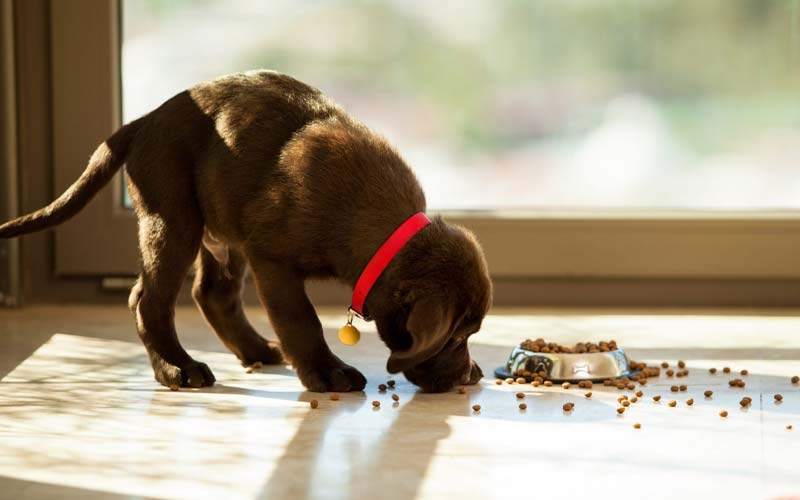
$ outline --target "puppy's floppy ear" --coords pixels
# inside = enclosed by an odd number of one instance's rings
[[[406,323],[406,328],[412,339],[412,343],[409,349],[392,353],[387,362],[387,372],[394,373],[406,370],[428,359],[440,351],[450,337],[453,325],[453,308],[445,299],[432,297],[419,300],[413,305]]]

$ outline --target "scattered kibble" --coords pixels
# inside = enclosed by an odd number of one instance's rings
[[[627,386],[627,389],[630,390],[634,390],[635,388],[635,384],[631,383],[630,382]]]
[[[399,401],[400,398],[398,394],[392,394],[392,398],[395,402]]]
[[[584,389],[592,388],[593,386],[593,382],[589,380],[582,380],[584,381],[579,381],[578,386],[580,388],[586,388]]]
[[[728,412],[724,410],[720,412],[719,415],[724,418],[728,416]]]
[[[472,406],[473,411],[478,412],[481,410],[481,405],[476,404]]]
[[[793,426],[791,425],[786,425],[786,429],[788,430],[792,430],[793,428]]]
[[[674,385],[670,387],[671,392],[678,392],[679,390],[679,386],[675,385]]]
[[[526,383],[526,379],[523,377],[519,377],[516,379],[516,383],[520,384],[524,384]]]
[[[635,393],[637,397],[642,397],[643,395],[643,391],[640,390]]]
[[[253,367],[249,367],[246,369],[246,373],[250,374],[254,373],[254,371]]]
[[[314,399],[309,402],[311,408],[314,409],[318,408],[319,404],[320,403],[316,400]]]
[[[592,396],[592,392],[590,391],[588,392],[587,392],[583,395],[587,398],[591,398]]]
[[[717,368],[713,367],[708,369],[711,374],[716,374],[717,370]]]
[[[726,374],[731,372],[731,371],[730,367],[723,367],[723,373],[727,373]]]
[[[710,390],[706,390],[705,392],[704,390],[704,395],[707,399],[708,398],[712,397],[713,393],[714,392]]]
[[[462,387],[459,387],[457,392],[460,394],[466,394],[467,391],[465,387],[461,386]]]
[[[641,424],[638,422],[637,422],[633,424],[633,426],[635,429],[639,429],[641,428]]]
[[[774,398],[776,402],[781,402],[783,398],[784,397],[780,394],[776,394],[775,393]]]
[[[390,379],[387,382],[388,387],[392,389],[395,387],[395,381]]]
[[[572,411],[575,405],[573,404],[575,403],[568,402],[563,405],[563,410],[567,412]]]
[[[546,387],[551,387],[552,385],[552,381],[548,380],[546,380],[543,385]]]
[[[500,385],[504,382],[502,380],[498,379],[495,382],[496,385]]]
[[[527,408],[527,404],[525,403],[520,403],[519,405],[519,409],[522,410],[526,410]]]
[[[692,406],[694,404],[694,400],[691,398],[687,400],[686,403],[688,406]]]
[[[571,386],[572,385],[568,382],[564,382],[563,384],[562,382],[562,388],[565,389],[569,389]]]
[[[627,384],[623,382],[620,382],[616,384],[617,389],[623,390],[626,388]]]
[[[661,364],[661,367],[666,369],[667,368],[669,367],[669,363],[667,361],[663,361]]]
[[[515,382],[513,378],[510,377],[505,379],[505,383],[510,384],[514,384],[514,382]]]
[[[538,381],[536,380],[532,382],[532,386],[534,387],[538,387],[542,384]]]
[[[671,400],[668,404],[668,406],[673,407],[675,407],[677,405],[677,401],[675,400]]]
[[[682,392],[687,391],[688,388],[687,385],[683,385],[683,384],[679,386],[680,391]]]
[[[672,377],[674,374],[674,370],[670,369],[669,368],[666,372],[666,374],[668,377]]]
[[[800,376],[794,375],[791,379],[792,384],[798,384],[800,381]]]
[[[740,374],[743,376],[747,376],[749,373],[750,372],[746,369],[744,369],[740,371]]]
[[[629,400],[625,399],[627,400],[620,401],[622,402],[620,404],[624,407],[628,407],[630,404]]]
[[[525,396],[525,394],[521,392],[519,392],[515,394],[518,399],[523,399]]]
[[[659,395],[655,395],[651,398],[656,402],[659,402],[661,400],[661,396]]]
[[[752,399],[748,397],[745,397],[740,400],[740,406],[744,408],[750,406]]]
[[[380,406],[380,401],[375,400],[375,401],[372,402],[372,406],[376,408],[379,408]]]
[[[635,397],[635,396],[629,400],[631,401],[629,402],[633,403],[637,403],[638,401],[638,397]]]
[[[738,379],[729,380],[729,386],[734,387],[744,388],[746,384],[742,379]]]
[[[678,363],[678,367],[682,369],[686,367],[686,365],[685,361],[681,360],[679,360]]]
[[[170,390],[173,391],[177,391],[179,390],[179,386],[175,384],[171,384],[169,387]]]
[[[339,394],[335,393],[332,393],[330,396],[330,400],[334,401],[338,401],[340,398]]]
[[[617,413],[621,415],[622,414],[625,412],[626,408],[624,407],[621,407],[617,408]]]
[[[385,392],[387,390],[387,386],[384,384],[379,384],[378,389],[381,392]]]

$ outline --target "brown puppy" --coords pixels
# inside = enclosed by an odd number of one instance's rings
[[[129,189],[138,218],[142,271],[128,301],[159,383],[196,387],[212,385],[215,379],[206,365],[191,358],[178,342],[173,320],[175,299],[193,261],[198,266],[192,293],[204,316],[227,347],[245,364],[281,362],[281,350],[293,365],[302,383],[311,391],[363,390],[366,381],[362,374],[335,356],[324,341],[321,325],[303,285],[308,278],[335,278],[353,286],[372,255],[393,231],[412,214],[425,210],[425,197],[413,173],[391,147],[315,89],[285,75],[263,71],[228,76],[196,86],[173,97],[151,113],[122,127],[95,151],[85,172],[65,193],[47,207],[0,226],[0,237],[7,238],[57,225],[78,212],[125,162]],[[392,352],[386,367],[392,373],[403,371],[409,380],[429,391],[445,391],[460,383],[475,383],[483,375],[467,351],[467,337],[478,330],[491,302],[491,286],[482,252],[473,235],[436,217],[402,248],[375,284],[366,301],[366,312],[375,319],[380,336]],[[247,263],[253,270],[260,297],[282,344],[280,349],[257,334],[244,316],[240,297]]]

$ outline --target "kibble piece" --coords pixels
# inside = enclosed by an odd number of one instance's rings
[[[617,389],[623,390],[626,388],[627,384],[623,382],[618,382],[616,385]]]
[[[687,385],[680,385],[679,387],[680,391],[687,391],[688,388]]]
[[[641,428],[641,424],[637,422],[633,424],[633,426],[635,429],[639,429]]]
[[[568,402],[563,405],[563,410],[568,412],[573,410],[574,406],[574,403]]]
[[[774,397],[775,401],[778,402],[782,401],[783,397],[781,394],[775,394]]]
[[[726,374],[731,372],[731,371],[730,367],[723,367],[723,373],[727,373]]]
[[[254,371],[252,367],[248,367],[246,370],[246,373],[250,374],[254,373]]]
[[[380,407],[380,401],[375,400],[375,401],[372,402],[372,406],[376,408]]]
[[[654,395],[652,398],[655,402],[659,402],[661,398],[661,396],[659,395]]]
[[[387,384],[389,388],[394,388],[395,386],[395,381],[390,379],[390,380],[387,381]]]
[[[592,396],[592,392],[590,391],[584,394],[586,398],[591,398]]]
[[[565,382],[563,383],[562,384],[562,388],[565,389],[569,389],[571,385],[569,382]]]
[[[617,413],[621,415],[622,414],[625,412],[626,408],[624,407],[621,407],[617,408]]]
[[[525,396],[525,394],[521,392],[519,392],[515,394],[518,399],[523,399]]]
[[[666,361],[665,361],[661,363],[661,367],[666,369],[667,368],[669,367],[669,363]]]
[[[496,385],[500,385],[504,382],[502,380],[498,379],[495,381]]]
[[[708,369],[711,374],[716,374],[717,370],[717,368],[713,367]]]
[[[674,385],[670,387],[671,392],[678,392],[679,390],[679,386],[675,385]]]
[[[748,370],[744,369],[740,371],[740,374],[744,376],[747,376],[749,374]]]
[[[637,397],[642,397],[643,395],[643,391],[640,390],[635,393]]]
[[[547,379],[544,383],[544,386],[547,387],[551,387],[552,385],[552,381],[548,380]]]
[[[635,388],[635,384],[631,383],[629,383],[626,388],[629,390],[634,390]]]
[[[332,393],[330,396],[330,400],[334,401],[338,401],[340,398],[339,394],[335,393]]]
[[[633,403],[637,403],[638,401],[638,397],[634,397],[630,399],[630,402]]]
[[[392,394],[392,399],[396,402],[400,400],[398,399],[400,399],[398,394]]]
[[[516,379],[516,383],[521,384],[522,384],[526,383],[526,379],[524,377],[520,377]]]
[[[786,425],[786,429],[788,430],[792,430],[793,428],[793,426],[791,425]]]
[[[724,418],[728,416],[728,412],[724,410],[719,413],[719,415]]]
[[[519,405],[519,409],[522,410],[526,410],[527,408],[527,404],[525,403],[520,403]]]
[[[666,372],[666,374],[668,377],[672,377],[674,374],[674,370],[670,369],[669,368]]]
[[[459,387],[457,392],[460,394],[466,394],[467,391],[465,387],[461,386],[463,387]]]
[[[538,387],[542,384],[538,381],[536,380],[532,382],[532,386],[534,387]]]
[[[477,404],[472,406],[473,411],[478,412],[481,410],[481,406]]]
[[[314,399],[309,402],[311,408],[314,409],[318,408],[319,403],[318,401]]]
[[[384,384],[379,384],[378,389],[381,392],[385,392],[387,390],[387,386]]]
[[[514,383],[514,379],[510,377],[508,378],[506,378],[505,381],[508,384],[512,384]]]
[[[694,400],[691,398],[687,400],[686,403],[688,406],[692,406],[694,404]]]
[[[628,407],[630,404],[629,400],[623,400],[620,404],[625,407]]]
[[[748,397],[744,397],[740,402],[740,404],[743,408],[746,407],[750,406],[752,399]]]
[[[679,360],[678,363],[678,367],[682,369],[685,368],[686,364],[685,361],[681,360]]]
[[[677,401],[675,400],[671,400],[668,404],[668,406],[673,407],[675,407],[677,405]]]
[[[800,376],[794,375],[791,379],[792,384],[796,384],[800,382]]]

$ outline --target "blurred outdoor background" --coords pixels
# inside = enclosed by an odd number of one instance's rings
[[[800,0],[376,0],[123,0],[123,113],[125,122],[149,111],[169,97],[195,83],[229,73],[262,67],[284,72],[323,90],[363,122],[395,144],[423,183],[430,208],[490,210],[652,209],[759,210],[800,209]]]

